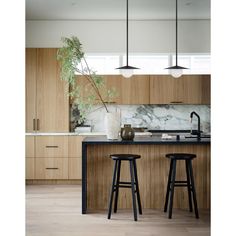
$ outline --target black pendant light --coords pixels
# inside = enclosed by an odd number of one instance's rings
[[[172,66],[165,69],[169,69],[170,74],[175,78],[176,78],[180,77],[183,73],[183,69],[189,69],[178,65],[178,0],[176,0],[176,65],[174,66]]]
[[[139,68],[131,66],[128,65],[128,0],[126,0],[126,65],[115,69],[119,69],[122,75],[126,78],[130,78],[133,74],[133,70],[135,69],[139,69]]]

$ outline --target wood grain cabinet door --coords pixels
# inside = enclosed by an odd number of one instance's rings
[[[115,88],[117,92],[117,97],[113,99],[114,102],[118,104],[130,105],[131,104],[149,104],[149,75],[135,75],[128,79],[120,75],[106,75],[104,77],[108,88]]]
[[[69,179],[82,179],[82,142],[84,138],[84,136],[70,136],[68,137],[69,149],[68,161],[69,169]]]
[[[179,78],[174,78],[169,75],[150,75],[150,104],[210,104],[210,75],[184,75]]]
[[[183,75],[184,85],[184,95],[185,103],[188,104],[210,104],[210,75]]]
[[[59,66],[58,62],[56,58],[57,53],[57,49],[39,48],[41,49],[37,49],[37,112],[37,130],[40,132],[69,132],[69,99],[66,93],[66,89],[67,85],[64,81],[60,80],[60,75]]]
[[[180,104],[184,103],[183,90],[184,90],[183,79],[181,78],[175,79],[171,77],[173,76],[167,75],[151,75],[150,78],[150,104]]]
[[[25,115],[26,123],[25,128],[26,126],[26,132],[35,132],[36,130],[35,124],[36,114],[36,82],[37,54],[37,49],[33,48],[28,48],[26,49],[25,58],[25,77],[26,75],[25,90],[26,94],[25,99]]]

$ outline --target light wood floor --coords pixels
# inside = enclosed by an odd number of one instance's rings
[[[26,236],[107,236],[105,235],[113,236],[195,236],[210,236],[210,212],[200,210],[200,219],[195,219],[194,214],[184,210],[173,210],[173,219],[168,219],[166,214],[161,210],[143,209],[143,215],[139,216],[138,222],[133,222],[133,215],[131,210],[119,210],[115,215],[113,212],[111,220],[107,220],[107,211],[94,212],[84,215],[81,214],[81,186],[75,185],[28,185],[26,188]]]

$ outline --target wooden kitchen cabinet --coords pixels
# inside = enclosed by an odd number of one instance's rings
[[[52,135],[47,135],[29,136],[27,135],[25,139],[26,151],[26,159],[25,163],[26,167],[25,169],[26,171],[25,175],[27,180],[82,180],[82,141],[84,138],[84,136]]]
[[[127,79],[120,75],[105,75],[104,78],[108,88],[111,88],[113,87],[117,90],[118,96],[112,100],[118,104],[149,104],[149,75],[135,75],[131,77],[133,78]]]
[[[36,84],[37,64],[37,49],[31,48],[32,49],[27,48],[26,51],[26,57],[25,74],[26,78],[25,87],[26,96],[25,105],[25,112],[26,112],[25,117],[26,125],[25,123],[26,131],[29,132],[34,132],[35,130],[36,109]]]
[[[184,90],[183,81],[182,79],[173,79],[172,76],[168,75],[151,75],[150,78],[150,104],[169,104],[174,103],[172,104],[179,103],[184,103],[183,100],[183,94]]]
[[[36,164],[35,175],[35,179],[68,179],[68,159],[64,158],[36,158],[35,161],[36,161],[35,166]]]
[[[36,149],[35,168],[35,178],[38,179],[68,179],[68,136],[55,136],[51,135],[49,136],[36,136]]]
[[[68,137],[69,143],[69,156],[68,154],[69,160],[68,158],[69,166],[69,179],[82,179],[82,142],[85,137],[83,136],[70,136]]]
[[[35,136],[26,136],[25,139],[25,150],[26,156],[27,158],[31,158],[35,157]]]
[[[117,104],[149,104],[149,75],[135,75],[131,77],[133,78],[127,79],[120,75],[101,75],[104,79],[105,85],[107,89],[115,89],[117,94],[118,95],[111,99],[111,101],[106,101],[106,96],[104,93],[103,95],[105,102]],[[78,80],[77,79],[77,84],[83,88],[81,91],[82,96],[86,93],[85,89],[93,89],[89,86],[87,81],[84,76],[77,76]],[[71,99],[71,103],[73,103],[73,99]]]
[[[150,75],[150,104],[210,104],[210,75],[184,75],[176,80],[169,75]]]
[[[39,158],[45,157],[46,158],[68,158],[68,136],[57,136],[51,135],[47,136],[43,135],[45,136],[37,136],[36,139],[36,157]]]
[[[34,179],[35,177],[35,140],[34,136],[26,136],[25,139],[25,152],[26,156],[25,161],[25,178],[28,179]]]
[[[113,98],[111,101],[106,101],[115,104],[124,104],[128,105],[137,104],[210,104],[210,75],[184,75],[177,79],[176,79],[169,75],[134,75],[132,78],[128,79],[123,78],[121,75],[103,75],[104,80],[107,88],[115,88],[118,96]],[[86,81],[82,76],[78,76],[80,85],[84,88],[86,83]],[[84,92],[82,89],[82,95]]]
[[[82,158],[80,157],[78,158],[70,158],[68,159],[69,169],[69,179],[80,179],[81,181],[82,177]]]
[[[65,81],[60,80],[60,76],[59,65],[56,59],[57,49],[53,48],[52,49],[46,48],[27,48],[26,51],[26,132],[69,132],[69,99],[66,93],[66,87],[68,86]]]
[[[26,136],[25,139],[26,160],[25,162],[26,166],[25,171],[26,169],[26,180],[61,179],[68,179],[68,136],[52,136],[54,135],[46,136],[35,136]]]
[[[185,75],[183,76],[184,90],[184,102],[187,104],[210,104],[210,75]]]

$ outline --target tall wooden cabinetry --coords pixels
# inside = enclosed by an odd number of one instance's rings
[[[35,132],[36,130],[36,120],[37,116],[36,109],[36,91],[37,85],[36,85],[37,65],[37,49],[31,48],[33,49],[26,49],[26,53],[25,56],[26,60],[25,71],[26,78],[25,83],[25,89],[26,93],[25,97],[26,101],[26,105],[25,109],[26,115],[25,114],[26,120],[26,132]]]
[[[26,132],[69,132],[69,102],[68,97],[66,93],[66,83],[60,80],[59,67],[56,57],[57,49],[37,48],[27,48],[26,51]]]

